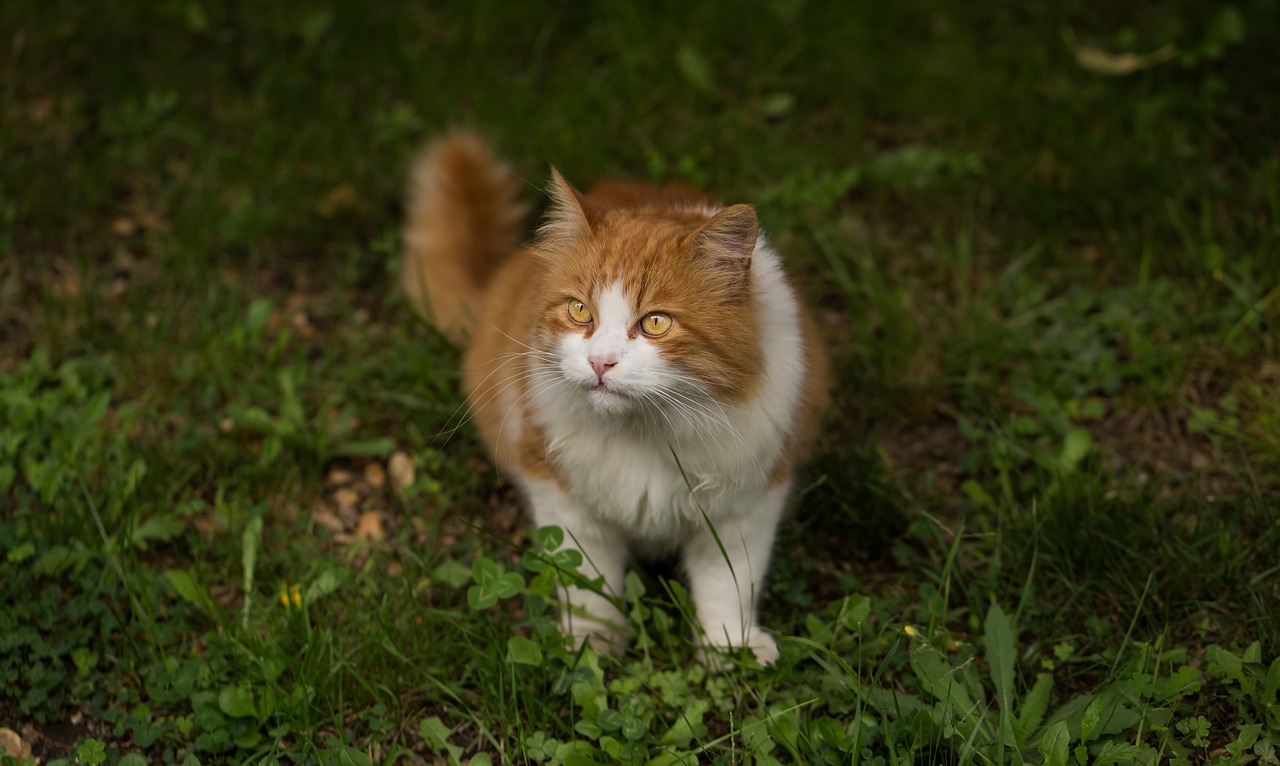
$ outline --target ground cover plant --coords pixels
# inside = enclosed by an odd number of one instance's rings
[[[0,4],[0,762],[7,763],[1277,763],[1280,728],[1280,148],[1280,6],[1274,0],[974,7],[953,3],[517,3],[253,5],[174,0],[101,5],[20,0]],[[402,174],[419,143],[455,123],[476,126],[513,161],[535,201],[551,161],[578,184],[612,176],[690,182],[759,207],[762,222],[804,286],[835,357],[837,402],[780,541],[763,620],[781,635],[779,664],[705,670],[689,638],[688,601],[677,575],[660,564],[629,577],[623,606],[639,638],[621,658],[568,650],[557,637],[550,595],[576,562],[555,553],[557,530],[531,531],[465,422],[456,385],[457,352],[415,319],[394,290]]]

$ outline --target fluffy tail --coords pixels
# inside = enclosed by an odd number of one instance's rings
[[[471,134],[456,132],[431,143],[414,164],[409,183],[401,274],[403,289],[413,308],[425,319],[432,322],[454,343],[465,344],[472,317],[488,283],[507,257],[518,248],[526,206],[517,200],[522,187],[507,166],[497,159],[487,145]]]

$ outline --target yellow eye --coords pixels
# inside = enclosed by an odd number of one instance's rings
[[[673,319],[669,314],[658,312],[647,314],[640,322],[640,329],[646,335],[652,337],[659,337],[665,335],[672,327],[674,323]]]
[[[590,311],[582,301],[575,299],[570,299],[567,304],[567,313],[572,322],[579,324],[588,324],[592,322],[593,318]]]

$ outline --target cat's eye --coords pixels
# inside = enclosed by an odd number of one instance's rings
[[[640,321],[640,329],[646,335],[652,337],[660,337],[669,332],[674,323],[673,318],[668,314],[660,312],[655,312],[647,315]]]
[[[567,303],[567,313],[572,322],[579,324],[588,324],[592,322],[593,318],[591,312],[583,302],[579,300],[571,298]]]

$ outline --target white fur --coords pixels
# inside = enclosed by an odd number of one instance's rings
[[[545,430],[551,450],[571,489],[565,489],[552,482],[518,475],[539,526],[560,525],[616,594],[620,591],[629,553],[652,554],[680,551],[706,641],[715,646],[750,646],[764,663],[778,656],[773,639],[755,624],[755,603],[763,587],[773,541],[790,483],[770,488],[767,482],[799,409],[805,371],[802,336],[794,294],[785,281],[778,256],[761,235],[755,249],[751,269],[765,364],[761,386],[753,399],[735,406],[720,405],[688,375],[667,363],[652,340],[631,330],[648,307],[630,305],[619,284],[611,285],[596,296],[584,296],[596,319],[592,333],[565,333],[554,350],[559,383],[534,388],[524,413]],[[606,623],[621,622],[621,614],[597,597],[573,588],[565,595],[573,611],[590,613]],[[612,628],[575,624],[566,616],[566,626],[575,636],[592,635],[612,641],[619,637]],[[589,359],[608,357],[616,365],[598,377]],[[675,399],[660,399],[655,392],[664,390]]]

